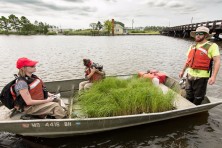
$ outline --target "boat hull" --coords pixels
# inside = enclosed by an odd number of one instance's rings
[[[185,109],[168,111],[159,113],[139,114],[135,115],[123,116],[110,117],[98,118],[73,119],[53,119],[45,120],[47,119],[41,120],[27,120],[5,121],[0,121],[0,131],[4,131],[26,136],[45,137],[50,138],[70,136],[76,135],[87,134],[106,131],[122,128],[145,124],[176,118],[206,111],[222,103],[220,102],[216,103],[206,104],[191,108]]]

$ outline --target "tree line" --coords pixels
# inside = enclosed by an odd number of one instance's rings
[[[35,34],[47,34],[49,28],[55,27],[57,26],[51,26],[48,24],[41,22],[35,21],[34,24],[31,23],[29,19],[24,16],[18,17],[13,14],[12,14],[7,17],[3,16],[0,17],[0,33],[3,34],[20,34],[24,35]]]
[[[67,35],[88,35],[97,36],[110,35],[112,30],[112,22],[111,20],[107,20],[103,22],[103,23],[99,21],[97,23],[93,23],[95,22],[89,24],[89,27],[91,28],[86,29],[82,29],[74,30],[66,31],[62,34]]]
[[[144,31],[160,31],[164,29],[165,28],[167,27],[161,26],[146,26],[144,29]]]
[[[91,34],[94,35],[110,35],[112,30],[112,20],[107,20],[103,22],[103,24],[99,21],[96,23],[92,23],[89,25],[91,29]],[[114,24],[118,24],[122,26],[124,29],[125,25],[121,22],[117,21],[114,21]]]
[[[91,23],[89,26],[91,27],[91,31],[92,35],[102,35],[100,34],[105,35],[110,35],[112,28],[112,21],[110,20],[105,20],[103,24],[99,21],[96,23]]]

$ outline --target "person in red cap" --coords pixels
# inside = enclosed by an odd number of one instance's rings
[[[187,76],[185,86],[186,94],[186,98],[190,101],[194,103],[196,105],[200,105],[204,99],[206,93],[207,85],[208,84],[212,85],[216,82],[216,78],[220,67],[220,54],[218,45],[207,40],[213,35],[209,33],[210,29],[204,26],[201,26],[196,29],[196,31],[192,31],[190,32],[190,36],[194,38],[196,43],[193,45],[191,45],[187,53],[187,58],[186,62],[183,67],[182,71],[179,73],[179,77],[182,78],[184,74],[184,73],[187,69]]]
[[[16,97],[15,104],[15,108],[24,112],[25,114],[30,115],[36,115],[40,117],[44,117],[48,115],[58,119],[63,118],[67,115],[66,114],[64,110],[57,102],[53,102],[54,100],[53,94],[49,93],[46,89],[42,80],[32,73],[36,72],[36,65],[39,61],[34,61],[24,57],[25,58],[19,58],[17,61],[16,66],[19,70],[18,74],[19,76],[14,88],[15,90]]]

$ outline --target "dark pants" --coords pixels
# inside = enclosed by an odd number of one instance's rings
[[[185,85],[186,95],[186,99],[188,99],[188,100],[196,105],[200,105],[202,101],[203,101],[206,94],[207,85],[208,81],[208,78],[191,78],[193,77],[189,78],[189,76],[186,81],[186,87]]]

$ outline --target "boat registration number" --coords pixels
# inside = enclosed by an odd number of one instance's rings
[[[35,122],[37,123],[23,123],[22,126],[24,128],[28,128],[32,127],[32,128],[47,127],[71,127],[72,125],[72,123],[70,122],[51,122],[41,123]]]

